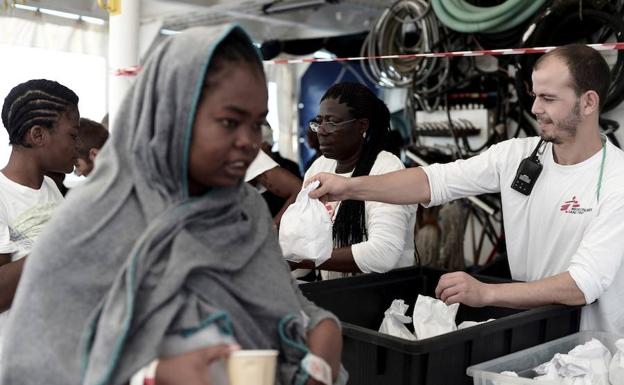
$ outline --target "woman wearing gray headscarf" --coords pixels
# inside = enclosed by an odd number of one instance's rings
[[[341,340],[337,320],[305,299],[290,279],[290,272],[282,257],[268,211],[260,196],[242,181],[246,169],[258,151],[268,99],[262,65],[247,36],[238,26],[215,29],[193,29],[165,41],[152,56],[122,106],[113,135],[101,151],[91,179],[71,193],[40,238],[25,267],[7,326],[0,382],[4,385],[25,384],[51,384],[119,385],[127,383],[133,373],[157,358],[178,357],[205,347],[234,342],[247,349],[279,349],[278,384],[315,384],[301,360],[312,353],[328,362],[336,384],[346,382],[346,374],[340,365]],[[167,382],[157,376],[156,385]]]

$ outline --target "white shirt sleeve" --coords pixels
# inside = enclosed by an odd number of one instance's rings
[[[622,264],[624,256],[624,243],[621,238],[624,233],[624,193],[619,192],[602,197],[598,208],[599,212],[586,229],[580,244],[576,252],[572,257],[568,271],[579,288],[583,292],[587,304],[593,303],[609,288]]]
[[[258,153],[258,154],[254,160],[247,169],[245,177],[245,182],[251,181],[263,173],[269,170],[278,166],[278,164],[274,160],[261,150]]]
[[[391,270],[397,266],[406,248],[405,241],[406,231],[414,231],[413,227],[409,230],[410,218],[416,211],[416,206],[406,206],[394,205],[376,202],[366,202],[367,232],[369,238],[365,241],[351,246],[354,261],[360,270],[365,273],[377,272],[382,273]]]
[[[254,160],[250,165],[246,173],[245,178],[245,182],[249,182],[252,181],[260,175],[267,171],[279,166],[274,160],[261,150],[258,153],[258,154]],[[266,187],[259,183],[255,185],[257,192],[261,194],[267,191]]]
[[[352,245],[351,248],[354,260],[360,270],[365,273],[375,272],[380,273],[389,271],[397,266],[406,249],[406,231],[414,232],[413,225],[411,219],[416,213],[416,205],[395,205],[377,202],[365,202],[367,232],[368,236],[366,241]],[[371,171],[370,175],[377,175],[399,170],[405,168],[400,160],[389,154],[382,153]]]
[[[7,223],[7,219],[2,211],[0,209],[0,254],[11,254],[19,250],[18,249],[14,242],[10,241],[10,231]]]
[[[492,146],[487,150],[480,154],[465,160],[459,160],[445,164],[434,164],[422,168],[428,177],[431,193],[431,200],[429,204],[423,206],[428,207],[440,205],[457,199],[487,193],[500,192],[500,177],[502,168],[504,167],[512,140]]]

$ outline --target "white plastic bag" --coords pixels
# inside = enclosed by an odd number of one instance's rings
[[[596,385],[602,382],[594,382],[595,376],[592,370],[592,364],[590,359],[582,357],[578,357],[570,354],[556,354],[554,359],[558,368],[558,373],[564,384],[568,385]],[[609,385],[607,383],[602,385]]]
[[[609,380],[612,385],[624,385],[624,339],[618,339],[615,343],[616,349],[616,353],[614,354],[609,367]]]
[[[475,326],[489,322],[496,320],[492,318],[485,321],[477,322],[479,321],[464,321],[457,326],[458,331],[459,330]]]
[[[599,340],[592,338],[591,340],[582,345],[580,345],[571,350],[568,354],[573,357],[588,360],[590,364],[590,377],[592,385],[609,385],[609,367],[612,357],[610,352]]]
[[[511,377],[519,377],[517,373],[513,371],[504,371],[500,373],[501,375]],[[510,385],[513,383],[512,382],[497,380],[492,380],[492,384],[495,385]]]
[[[545,380],[549,381],[556,380],[567,385],[609,385],[608,374],[608,370],[611,359],[611,353],[601,342],[596,339],[592,339],[584,344],[576,346],[566,354],[556,353],[552,360],[539,366],[534,369],[536,373],[542,375],[534,378],[536,381]]]
[[[539,366],[533,369],[539,375],[533,378],[536,381],[554,381],[559,382],[563,380],[559,375],[558,371],[558,367],[556,365],[554,358],[549,361],[539,365]]]
[[[418,340],[420,340],[451,332],[457,330],[455,319],[459,303],[448,306],[443,302],[434,298],[426,296],[418,295],[413,314],[413,322],[415,334]]]
[[[302,189],[298,195],[295,202],[285,211],[281,219],[279,233],[279,241],[285,259],[295,262],[300,262],[304,260],[312,260],[318,266],[330,258],[333,249],[332,226],[330,215],[322,202],[317,199],[310,199],[308,194],[319,186],[320,182],[315,181]]]
[[[399,299],[393,301],[390,307],[385,311],[383,320],[378,332],[409,340],[415,341],[416,337],[410,332],[404,324],[409,323],[413,320],[411,317],[405,315],[410,305],[405,304],[403,300]]]

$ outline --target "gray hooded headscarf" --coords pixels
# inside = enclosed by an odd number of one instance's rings
[[[26,264],[7,324],[0,382],[4,385],[25,384],[69,385],[120,385],[126,383],[135,372],[155,358],[224,342],[236,341],[244,348],[270,348],[280,350],[277,384],[303,384],[308,376],[299,363],[306,353],[306,331],[331,315],[306,300],[291,280],[289,269],[283,260],[267,208],[258,194],[244,183],[231,188],[214,188],[202,197],[188,197],[188,157],[193,124],[207,69],[216,46],[227,36],[232,35],[251,45],[249,37],[238,27],[229,26],[218,28],[196,28],[170,38],[155,51],[123,103],[114,133],[97,158],[98,165],[89,181],[70,193],[38,240]],[[337,383],[346,383],[346,373],[342,369]]]

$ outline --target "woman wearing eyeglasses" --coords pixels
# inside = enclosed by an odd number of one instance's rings
[[[322,97],[318,115],[310,124],[310,129],[317,134],[322,156],[315,161],[307,171],[304,180],[320,172],[328,172],[349,177],[383,174],[405,168],[396,156],[383,150],[389,130],[390,115],[387,106],[365,86],[355,83],[338,83],[329,88]],[[414,239],[413,232],[416,215],[416,206],[403,206],[372,202],[350,201],[328,202],[328,208],[334,221],[333,228],[334,247],[331,258],[320,266],[322,279],[338,278],[353,273],[385,272],[395,268],[414,265]],[[309,260],[296,265],[297,268],[310,268],[314,265]]]

